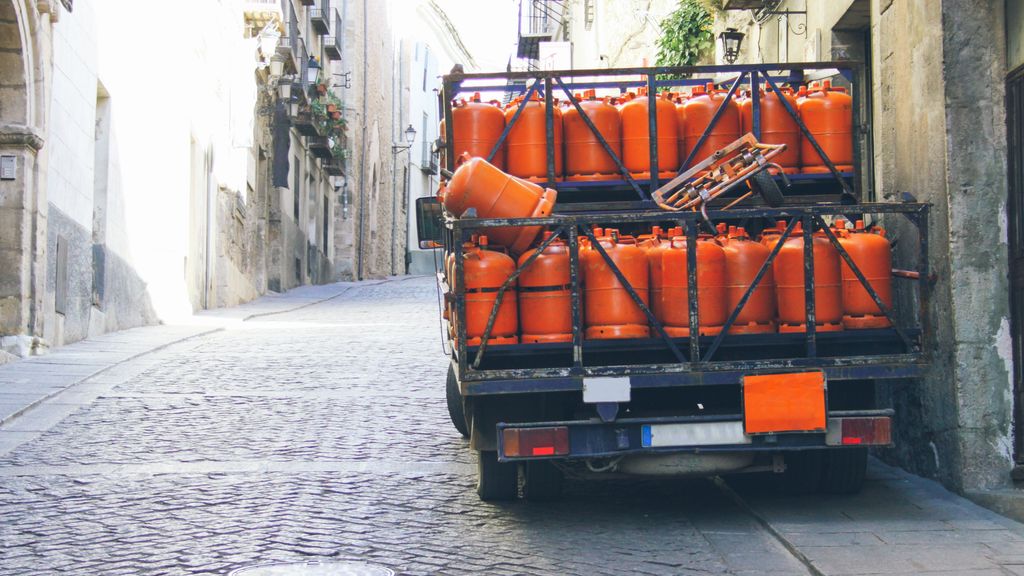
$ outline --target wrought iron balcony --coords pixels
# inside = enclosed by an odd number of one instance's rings
[[[333,9],[334,23],[333,29],[329,37],[325,38],[324,48],[324,54],[327,59],[332,60],[340,60],[342,56],[342,20],[336,9]]]
[[[340,176],[345,174],[344,169],[344,159],[341,157],[332,155],[331,158],[323,163],[322,167],[325,173],[334,176]]]
[[[517,51],[517,58],[539,59],[539,43],[554,40],[557,32],[564,28],[564,15],[566,7],[565,0],[520,0],[519,9],[519,21]]]
[[[313,117],[312,112],[308,109],[300,109],[292,123],[293,127],[301,134],[308,137],[314,137],[318,136],[318,132],[316,122]]]
[[[313,135],[315,136],[307,136],[306,143],[310,153],[315,157],[323,159],[329,159],[333,157],[333,154],[329,140],[327,136]]]
[[[431,142],[426,139],[424,134],[424,139],[422,149],[422,156],[420,166],[421,172],[429,174],[438,174],[438,167],[437,156],[432,149]]]
[[[330,0],[319,0],[317,7],[310,10],[310,21],[313,32],[321,36],[328,34],[330,29]]]
[[[298,20],[291,1],[289,0],[280,0],[282,13],[282,22],[284,26],[284,35],[281,39],[279,46],[279,51],[285,53],[291,62],[289,67],[292,71],[298,69],[296,59],[298,56],[301,39],[298,24]]]

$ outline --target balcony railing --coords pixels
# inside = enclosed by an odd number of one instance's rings
[[[437,156],[432,149],[431,142],[424,137],[422,148],[422,156],[420,166],[421,171],[428,174],[438,174],[438,169]]]
[[[301,41],[298,24],[298,20],[291,1],[289,0],[280,0],[282,13],[283,22],[285,29],[285,35],[280,42],[279,49],[287,50],[289,55],[293,60],[291,69],[294,70],[298,68],[296,60],[298,54],[300,41]]]
[[[309,84],[308,79],[309,55],[306,49],[305,43],[300,40],[297,55],[298,59],[299,79],[302,94],[304,95],[308,93]]]
[[[333,157],[333,153],[327,136],[314,135],[307,137],[306,142],[310,153],[317,158],[325,159],[329,159]]]
[[[342,56],[342,20],[336,9],[333,10],[334,22],[333,30],[329,33],[333,34],[325,38],[324,49],[324,54],[327,59],[334,60],[340,60]]]
[[[329,33],[330,23],[329,17],[330,15],[330,0],[319,0],[317,7],[310,10],[310,22],[314,33],[322,36]]]

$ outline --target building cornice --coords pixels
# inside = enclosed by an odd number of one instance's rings
[[[44,144],[44,140],[42,136],[32,128],[24,125],[6,124],[0,126],[0,146],[19,146],[32,149],[35,153],[41,150]]]

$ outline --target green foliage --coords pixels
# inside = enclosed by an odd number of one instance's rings
[[[659,24],[663,33],[657,41],[658,52],[656,62],[658,66],[688,66],[695,65],[714,47],[714,37],[712,31],[713,19],[706,3],[699,0],[680,0],[678,7]]]

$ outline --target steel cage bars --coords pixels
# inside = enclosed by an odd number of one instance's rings
[[[862,63],[855,61],[826,62],[736,65],[516,72],[471,74],[455,73],[443,76],[439,105],[445,121],[445,144],[447,148],[447,171],[454,171],[457,159],[454,154],[453,126],[451,121],[453,100],[458,94],[469,91],[506,90],[508,85],[487,85],[463,86],[467,82],[490,80],[523,80],[532,81],[520,104],[486,159],[491,162],[507,139],[508,135],[534,94],[543,91],[545,104],[545,123],[547,158],[547,186],[556,188],[559,175],[555,173],[555,160],[552,99],[553,86],[557,85],[566,95],[606,153],[611,156],[627,184],[646,202],[659,187],[657,105],[657,89],[675,86],[700,85],[707,83],[722,84],[731,81],[683,77],[695,74],[717,74],[738,73],[708,125],[676,171],[680,175],[694,162],[696,153],[706,141],[745,80],[751,87],[752,109],[752,132],[759,140],[761,136],[761,98],[774,94],[822,160],[846,197],[860,200],[802,120],[798,112],[785,98],[776,80],[794,83],[803,82],[802,72],[809,70],[837,70],[844,78],[851,79],[855,89],[851,90],[853,114],[852,145],[853,153],[853,177],[857,183],[861,182],[862,132],[859,109],[864,75]],[[636,181],[611,149],[607,141],[571,95],[571,90],[589,88],[617,88],[622,91],[635,86],[647,87],[648,108],[649,176],[647,195],[643,194]],[[621,80],[566,82],[563,78],[623,76],[640,76],[640,80]],[[772,78],[771,71],[790,71],[789,76]],[[677,76],[673,79],[658,80],[657,75]],[[765,94],[761,95],[761,78],[767,87]]]
[[[788,219],[787,226],[718,334],[714,336],[702,358],[700,351],[700,333],[696,243],[700,213],[627,212],[557,215],[541,218],[478,219],[446,217],[446,244],[456,251],[453,294],[456,318],[466,318],[461,244],[472,231],[500,226],[547,226],[556,228],[500,287],[488,319],[487,327],[472,363],[467,362],[470,347],[466,344],[465,321],[456,323],[456,348],[461,379],[473,380],[512,374],[542,377],[629,373],[638,366],[585,366],[583,360],[584,343],[578,234],[580,229],[642,313],[677,363],[657,369],[666,372],[696,371],[728,366],[762,368],[769,364],[752,361],[715,361],[715,354],[726,339],[740,335],[728,334],[736,319],[765,276],[798,223],[802,225],[805,309],[804,359],[806,366],[822,366],[890,361],[920,361],[923,342],[928,325],[926,311],[928,298],[927,227],[929,205],[918,203],[877,203],[856,206],[858,214],[902,214],[918,229],[917,293],[920,303],[912,323],[919,337],[916,342],[900,324],[893,307],[887,306],[824,220],[825,216],[846,216],[851,206],[818,206],[745,209],[728,212],[728,216],[737,219]],[[573,325],[571,366],[567,368],[496,370],[481,367],[491,330],[505,293],[522,272],[556,239],[567,236],[570,260],[570,293]],[[603,224],[655,224],[667,222],[682,226],[686,229],[689,326],[690,337],[671,338],[597,239],[591,227]],[[816,227],[822,230],[831,245],[890,323],[902,345],[903,352],[895,355],[852,355],[847,358],[819,358],[817,347],[813,236]],[[689,355],[683,355],[676,342],[687,342]],[[775,363],[780,366],[793,364],[791,358]],[[501,346],[508,351],[517,346]]]

